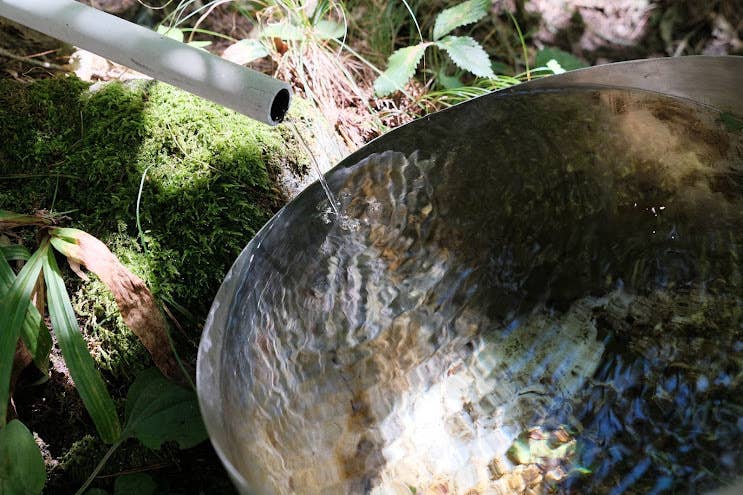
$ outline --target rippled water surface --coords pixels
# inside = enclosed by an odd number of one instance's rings
[[[359,152],[328,174],[328,184],[339,200],[343,219],[334,216],[317,183],[279,213],[247,247],[229,274],[213,306],[199,357],[199,392],[212,439],[246,493],[346,494],[701,493],[724,486],[743,474],[743,249],[743,132],[727,128],[718,111],[649,93],[606,90],[574,90],[480,99],[387,135]]]

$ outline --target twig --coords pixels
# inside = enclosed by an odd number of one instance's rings
[[[0,56],[8,58],[32,65],[43,68],[55,70],[60,71],[68,71],[68,69],[62,66],[48,62],[43,62],[35,60],[30,58],[17,55],[2,48],[0,48]]]
[[[136,468],[126,470],[111,474],[97,476],[97,479],[103,479],[115,477],[123,475],[138,473],[156,470],[166,468],[172,465],[172,463],[162,463],[158,464]]]

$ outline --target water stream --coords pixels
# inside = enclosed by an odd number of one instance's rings
[[[649,93],[608,90],[575,90],[479,101],[467,114],[452,112],[378,142],[329,173],[325,183],[309,188],[270,222],[248,246],[227,277],[211,311],[200,360],[207,360],[199,385],[213,441],[249,494],[557,494],[701,493],[733,483],[743,472],[743,133],[726,128],[718,113],[694,104]],[[322,218],[325,201],[357,225],[353,230]]]
[[[297,140],[310,158],[312,167],[318,181],[321,185],[324,192],[327,198],[329,206],[337,220],[342,216],[338,209],[338,202],[333,193],[330,189],[317,160],[315,156],[307,142],[297,126],[292,121],[288,121],[284,124],[289,127]]]

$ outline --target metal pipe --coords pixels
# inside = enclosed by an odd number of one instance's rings
[[[288,110],[291,97],[290,86],[286,83],[159,34],[151,30],[71,0],[0,0],[0,15],[28,27],[101,56],[212,101],[216,102],[259,121],[272,125],[280,123]]]

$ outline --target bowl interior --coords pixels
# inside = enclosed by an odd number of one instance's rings
[[[743,473],[743,315],[741,263],[743,240],[743,134],[716,110],[686,100],[640,91],[589,88],[486,96],[410,124],[375,141],[328,173],[326,179],[340,206],[341,218],[334,216],[321,186],[314,184],[276,215],[245,249],[226,278],[212,307],[198,355],[198,390],[211,440],[243,493],[379,493],[507,493],[551,488],[556,493],[612,493],[621,488],[643,493],[677,489],[703,491],[726,485]]]

